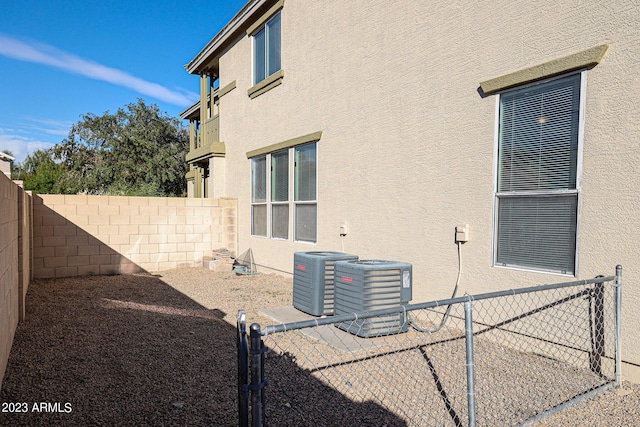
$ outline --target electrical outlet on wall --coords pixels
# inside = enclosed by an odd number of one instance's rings
[[[469,226],[470,225],[466,224],[464,225],[460,225],[455,227],[455,238],[456,242],[465,242],[469,241]]]

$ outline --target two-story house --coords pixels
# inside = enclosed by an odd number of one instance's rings
[[[181,115],[191,123],[189,195],[197,197],[234,197],[238,199],[238,250],[252,249],[256,262],[265,270],[292,273],[295,251],[336,250],[358,255],[362,259],[386,259],[413,263],[413,302],[449,297],[462,262],[461,290],[475,293],[613,274],[616,263],[625,267],[623,360],[625,375],[640,382],[640,318],[633,313],[640,304],[639,238],[640,130],[637,123],[640,110],[640,9],[634,0],[607,2],[505,1],[365,1],[250,0],[185,67],[200,79],[200,101]],[[455,238],[456,226],[469,232],[459,257]]]
[[[11,166],[12,162],[16,159],[14,157],[8,154],[1,152],[0,153],[0,173],[4,173],[8,178],[11,178]]]

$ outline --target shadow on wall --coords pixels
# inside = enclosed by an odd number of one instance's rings
[[[223,319],[227,315],[219,309],[208,309],[178,291],[156,276],[145,275],[80,277],[33,281],[29,293],[26,320],[19,325],[0,396],[1,402],[29,402],[28,413],[0,413],[0,425],[64,425],[68,426],[103,425],[151,425],[234,426],[238,423],[236,333],[235,327]],[[348,425],[406,425],[399,418],[373,403],[353,402],[301,370],[292,360],[285,369],[293,375],[269,379],[273,381],[289,381],[294,398],[267,393],[267,415],[271,425],[285,426]],[[217,286],[231,286],[234,276],[219,284],[207,276],[202,285],[215,296]],[[52,402],[58,409],[45,412],[33,411],[33,402]]]
[[[43,204],[41,199],[37,194],[34,198],[33,260],[33,272],[36,279],[44,278],[103,275],[132,274],[146,272],[142,267],[110,247],[108,243],[100,240],[65,217]],[[130,236],[126,235],[127,242]]]

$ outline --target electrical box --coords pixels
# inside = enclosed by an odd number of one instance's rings
[[[469,226],[470,225],[466,224],[464,225],[460,225],[455,227],[455,238],[456,242],[465,242],[469,241]]]

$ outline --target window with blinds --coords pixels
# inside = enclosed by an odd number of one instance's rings
[[[582,73],[568,76],[506,92],[500,95],[499,104],[498,157],[497,166],[495,247],[494,260],[495,265],[517,267],[569,274],[575,274],[577,217],[579,192],[578,183],[578,160],[580,127],[581,85]]]
[[[289,235],[289,178],[289,150],[285,150],[271,154],[271,183],[272,234],[272,238],[288,239]]]
[[[251,193],[252,221],[252,225],[251,229],[252,235],[267,237],[267,189],[266,184],[267,180],[266,171],[266,167],[267,161],[265,155],[251,159],[251,185],[252,189]]]
[[[295,148],[294,200],[295,206],[295,238],[297,241],[316,242],[317,238],[317,185],[316,181],[317,173],[317,167],[316,144],[308,144]]]
[[[252,235],[277,239],[289,240],[292,228],[295,241],[315,243],[317,239],[317,149],[316,142],[272,152],[268,154],[251,158],[251,191]],[[290,224],[293,217],[293,228]]]

